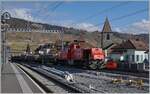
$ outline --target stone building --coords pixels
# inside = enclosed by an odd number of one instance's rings
[[[116,36],[115,35],[112,29],[109,21],[107,17],[106,17],[102,31],[100,35],[101,41],[100,40],[101,44],[101,48],[105,49],[109,48],[110,45],[110,47],[113,46],[113,44],[118,44],[122,43],[123,39],[119,38]]]
[[[111,50],[112,47],[118,44],[122,43],[122,41],[125,41],[114,34],[116,33],[116,32],[112,30],[111,25],[107,17],[106,17],[103,27],[102,31],[99,33],[98,40],[98,47],[102,48],[105,52],[105,55],[108,56],[110,54]]]

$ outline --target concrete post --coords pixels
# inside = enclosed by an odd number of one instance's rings
[[[139,64],[137,62],[137,70],[139,70]]]
[[[145,63],[143,63],[143,70],[145,70]]]
[[[131,63],[129,63],[129,71],[131,68]]]

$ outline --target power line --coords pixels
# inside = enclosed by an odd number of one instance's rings
[[[128,22],[125,23],[117,25],[110,25],[113,27],[119,27],[120,25],[124,27],[127,27],[131,24],[128,24]],[[139,19],[135,19],[134,22],[136,22],[141,21]],[[131,20],[131,22],[132,22],[132,21]]]
[[[47,9],[52,3],[49,5],[49,4],[44,6],[35,13],[39,13],[35,16],[41,16],[39,14],[46,10],[47,10]],[[52,4],[54,5],[58,4],[56,3]]]
[[[49,5],[46,5],[44,6],[36,12],[38,14],[35,16],[39,16],[39,15],[43,10],[47,9]]]
[[[65,2],[59,2],[50,10],[53,12]],[[46,17],[50,15],[48,13],[48,15],[43,18],[43,19],[47,19],[49,17]]]
[[[36,11],[38,12],[35,13],[36,17],[41,15],[38,14],[41,14],[42,11],[43,13],[43,9],[45,11],[49,6],[49,4],[44,6],[40,9]],[[54,12],[63,2],[57,3],[56,1],[53,5],[55,6],[53,7],[52,8],[51,10]],[[44,19],[47,17],[46,15]]]
[[[145,9],[143,9],[133,12],[133,13],[122,16],[121,16],[117,18],[112,19],[111,21],[121,19],[126,18],[126,17],[134,15],[140,13],[144,12],[148,10],[146,7]]]
[[[124,3],[120,3],[111,7],[98,12],[85,18],[78,21],[79,22],[80,22],[94,18],[94,17],[100,15],[98,14],[102,14],[116,8],[122,6],[126,5],[130,2],[124,2],[126,3],[122,2]],[[73,23],[71,25],[77,24],[77,22]]]
[[[144,9],[142,9],[129,14],[123,15],[119,17],[114,18],[109,21],[112,21],[110,22],[115,21],[126,18],[130,16],[132,16],[140,13],[145,12],[149,9],[146,8]],[[88,28],[91,28],[95,26],[98,26],[104,23],[99,23],[93,26],[89,26]]]
[[[57,8],[63,4],[63,2],[59,2],[53,9],[52,7],[52,12],[54,12]]]

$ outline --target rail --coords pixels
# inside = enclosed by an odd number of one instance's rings
[[[66,72],[58,70],[57,69],[44,66],[42,66],[42,68],[50,72],[59,76],[60,76],[65,79],[69,82],[74,82],[73,77],[73,75],[67,71]]]
[[[30,78],[34,80],[46,93],[54,93],[49,89],[43,84],[39,81],[37,79],[24,69],[18,65],[17,65],[20,69],[24,71],[26,74],[30,76]]]
[[[51,76],[46,73],[43,73],[45,72],[41,70],[43,69],[39,70],[35,69],[27,65],[23,64],[22,65],[36,72],[46,78],[47,78],[52,81],[59,85],[59,86],[63,88],[69,92],[74,93],[90,93],[88,91],[80,89],[80,88],[75,87],[73,83],[64,83],[64,82],[57,79]]]

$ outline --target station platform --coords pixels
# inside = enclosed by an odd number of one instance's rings
[[[1,90],[0,92],[3,93],[43,93],[41,89],[29,76],[18,67],[17,66],[16,64],[12,63],[4,63],[3,65],[2,63],[1,70]]]

